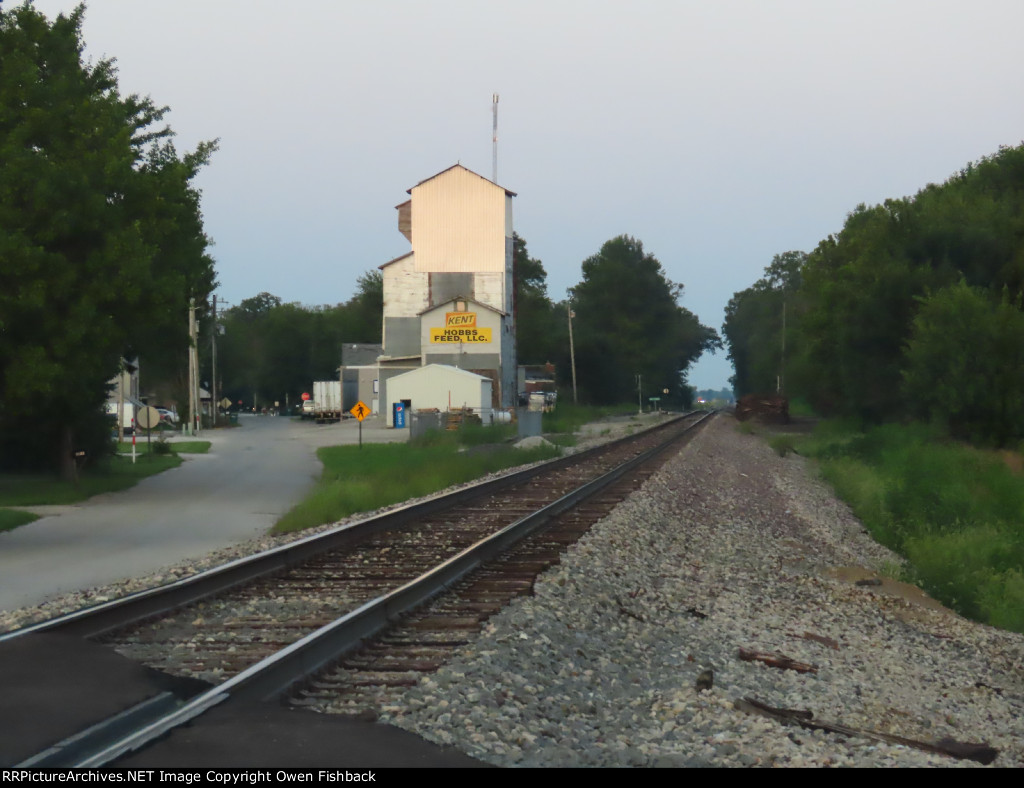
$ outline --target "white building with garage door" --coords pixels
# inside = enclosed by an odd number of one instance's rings
[[[407,413],[423,410],[437,410],[443,413],[456,409],[467,409],[479,416],[485,425],[492,423],[492,383],[490,379],[452,366],[440,364],[431,364],[389,378],[383,384],[384,401],[390,404],[385,410],[387,427],[394,427],[393,403],[405,403]]]

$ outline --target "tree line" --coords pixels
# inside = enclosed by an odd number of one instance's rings
[[[313,380],[337,380],[344,343],[380,343],[383,308],[382,276],[379,271],[371,271],[358,278],[356,293],[346,302],[331,306],[306,306],[296,303],[284,303],[279,297],[265,292],[247,299],[225,311],[220,318],[217,345],[218,398],[225,397],[236,407],[259,409],[273,407],[276,401],[280,410],[300,402],[301,394],[310,392]],[[205,380],[209,380],[211,365],[209,352],[205,361]]]
[[[596,254],[582,262],[582,281],[570,290],[568,298],[554,303],[547,293],[547,274],[541,260],[531,257],[524,239],[514,234],[513,253],[518,364],[525,365],[554,365],[562,395],[571,397],[573,354],[575,358],[578,400],[600,405],[636,402],[639,384],[646,408],[648,397],[659,396],[663,404],[690,405],[694,393],[686,381],[686,370],[703,352],[722,347],[718,335],[679,304],[684,286],[669,281],[658,259],[644,251],[641,241],[623,235],[606,242]],[[357,294],[348,302],[332,307],[307,307],[264,292],[226,311],[220,321],[225,332],[218,340],[218,386],[232,402],[246,408],[297,403],[313,380],[336,379],[343,343],[380,343],[383,300],[381,272],[372,270],[359,278]],[[572,349],[569,340],[570,309],[574,316]]]
[[[119,372],[121,359],[146,354],[151,373],[177,377],[186,363],[188,305],[191,299],[204,305],[216,282],[193,179],[216,149],[216,142],[203,142],[193,151],[180,155],[163,120],[167,110],[146,97],[119,93],[114,60],[83,63],[82,7],[51,22],[27,3],[0,13],[0,303],[0,466],[23,468],[38,466],[59,467],[68,478],[74,475],[73,453],[101,454],[109,444],[109,426],[102,413],[109,381]]]
[[[660,397],[663,405],[690,406],[694,393],[687,380],[688,369],[702,354],[723,347],[717,331],[701,324],[696,316],[680,304],[685,286],[670,280],[658,258],[645,251],[641,241],[625,234],[605,242],[597,253],[581,262],[581,279],[560,302],[552,301],[547,294],[546,272],[541,261],[530,257],[525,241],[516,234],[513,245],[516,276],[516,322],[518,362],[522,365],[555,364],[561,397],[572,396],[573,366],[576,374],[576,397],[583,403],[601,405],[635,402],[639,392],[646,408],[648,397]]]
[[[847,217],[841,232],[824,239],[811,253],[789,252],[775,257],[760,280],[746,290],[735,293],[728,306],[723,331],[736,372],[734,382],[737,394],[781,391],[805,400],[821,414],[852,418],[868,423],[915,418],[938,423],[955,436],[990,445],[1007,446],[1024,438],[1024,197],[1024,146],[1008,147],[967,166],[943,183],[927,185],[911,198],[891,199],[874,206],[858,205]]]

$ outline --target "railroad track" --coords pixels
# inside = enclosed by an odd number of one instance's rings
[[[459,648],[470,643],[486,621],[518,596],[532,594],[536,577],[559,562],[564,551],[643,481],[637,474],[610,486],[588,500],[586,505],[574,507],[499,557],[480,566],[431,603],[402,615],[392,625],[332,666],[314,676],[299,689],[289,692],[288,705],[334,714],[343,714],[374,721],[385,706],[397,702],[406,689],[419,683],[422,676],[443,666]],[[643,477],[655,470],[648,465]]]
[[[363,716],[370,715],[423,672],[435,668],[485,620],[517,594],[528,593],[537,574],[558,560],[559,553],[653,472],[654,457],[690,434],[705,418],[691,414],[644,433],[313,537],[197,575],[193,578],[55,619],[0,637],[0,642],[28,632],[70,632],[102,642],[131,658],[170,674],[202,679],[215,686],[185,702],[170,697],[132,712],[131,732],[124,736],[125,721],[95,731],[88,743],[58,747],[22,765],[103,765],[229,698],[270,699],[292,690],[292,704]]]

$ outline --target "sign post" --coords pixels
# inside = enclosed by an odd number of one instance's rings
[[[362,448],[362,423],[365,417],[371,413],[371,411],[361,400],[349,410],[357,419],[359,423],[359,447]]]
[[[147,430],[147,451],[151,459],[152,457],[151,429],[160,425],[160,413],[155,407],[147,406],[138,411],[138,424]]]

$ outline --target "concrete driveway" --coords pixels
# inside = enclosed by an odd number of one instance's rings
[[[314,451],[321,446],[356,443],[359,438],[358,422],[350,419],[340,424],[322,425],[269,416],[241,416],[241,428],[203,432],[198,438],[212,442],[208,455],[186,455],[181,467],[147,478],[129,490],[98,496],[76,505],[36,510],[45,515],[34,523],[0,534],[0,611],[32,606],[64,593],[82,590],[154,572],[183,560],[194,559],[265,533],[283,513],[305,497],[322,470]],[[363,424],[363,442],[405,441],[409,431],[382,428],[370,419]]]

